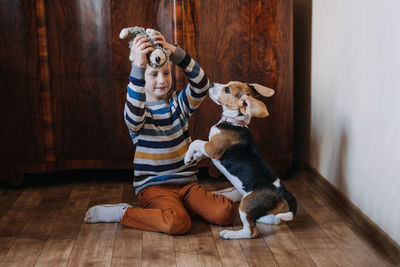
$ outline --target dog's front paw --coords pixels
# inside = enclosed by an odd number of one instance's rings
[[[233,235],[234,237],[234,232],[236,231],[228,230],[224,230],[220,232],[220,237],[224,238],[225,239],[230,239],[234,238]]]
[[[185,155],[184,159],[184,163],[187,165],[189,165],[193,163],[193,157],[196,152],[196,150],[194,148],[193,143],[191,143]]]
[[[193,153],[188,153],[191,151],[187,151],[185,155],[184,160],[185,165],[190,165],[192,161],[192,157]]]
[[[192,142],[189,147],[188,150],[185,155],[184,162],[187,165],[195,164],[196,163],[204,156],[200,150],[200,147],[204,141],[196,140]]]
[[[193,163],[198,163],[204,156],[201,152],[197,151],[196,154],[195,152],[192,158]]]
[[[186,165],[189,165],[198,163],[203,156],[203,154],[202,153],[197,151],[192,154],[187,153],[186,152],[184,161]]]

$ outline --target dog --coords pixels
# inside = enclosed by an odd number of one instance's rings
[[[256,222],[271,224],[279,224],[281,220],[288,221],[293,219],[297,210],[297,201],[289,191],[281,184],[280,180],[259,152],[258,152],[247,126],[252,117],[263,118],[267,117],[269,113],[264,103],[256,99],[256,95],[261,95],[265,97],[271,97],[275,91],[270,88],[256,84],[249,84],[238,82],[230,82],[226,84],[214,83],[209,92],[210,98],[217,104],[223,107],[222,119],[210,129],[209,141],[196,140],[191,143],[185,155],[185,164],[195,164],[205,156],[210,158],[214,164],[227,178],[242,196],[239,206],[239,214],[244,227],[238,231],[226,230],[220,232],[220,236],[225,239],[254,238],[258,236],[259,232],[256,226]],[[288,208],[287,212],[276,214],[287,204]]]

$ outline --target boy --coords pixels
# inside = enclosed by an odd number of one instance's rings
[[[200,67],[189,55],[180,48],[166,42],[163,36],[159,34],[156,38],[160,44],[169,51],[171,61],[181,67],[189,80],[189,84],[179,92],[168,93],[172,86],[171,62],[158,69],[153,68],[148,65],[146,55],[154,49],[145,37],[137,37],[132,44],[131,51],[133,61],[124,113],[126,123],[136,149],[134,160],[134,185],[138,199],[142,207],[132,207],[128,204],[102,205],[94,206],[87,211],[84,221],[88,223],[105,222],[119,222],[125,226],[145,230],[175,234],[182,234],[188,231],[191,225],[190,215],[196,215],[208,222],[223,225],[231,224],[235,218],[237,212],[233,202],[223,196],[215,195],[207,191],[196,182],[196,174],[198,170],[196,166],[186,166],[183,161],[185,153],[191,141],[188,126],[188,119],[198,107],[207,94],[210,84],[209,80]]]

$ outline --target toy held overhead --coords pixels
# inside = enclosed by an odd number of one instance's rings
[[[160,45],[155,43],[157,41],[153,38],[157,35],[161,35],[160,32],[153,29],[148,28],[146,29],[142,27],[134,26],[136,27],[130,27],[122,29],[119,35],[120,39],[124,39],[128,37],[130,39],[129,44],[130,49],[133,41],[137,36],[143,36],[150,39],[150,41],[153,45],[154,51],[147,54],[148,62],[151,67],[155,68],[159,68],[169,61],[169,52]],[[130,55],[129,60],[133,61],[132,55]]]

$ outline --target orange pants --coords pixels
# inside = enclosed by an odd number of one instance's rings
[[[215,195],[205,190],[202,186],[197,183],[192,183],[188,184],[173,184],[149,186],[141,191],[138,196],[139,201],[142,207],[128,207],[120,223],[125,226],[144,230],[168,233],[169,234],[182,234],[188,231],[191,226],[191,220],[190,216],[198,216],[208,222],[221,225],[227,225],[233,222],[237,214],[237,209],[234,203],[226,197]]]

